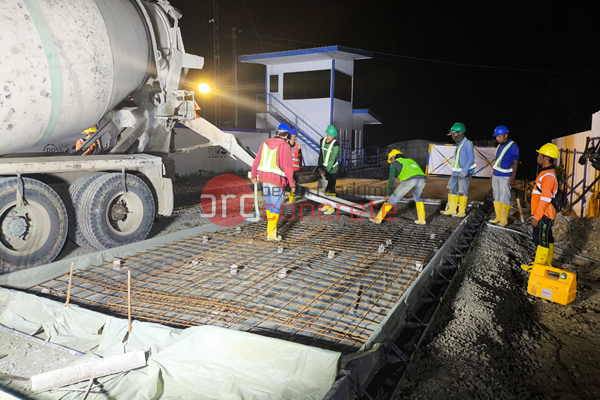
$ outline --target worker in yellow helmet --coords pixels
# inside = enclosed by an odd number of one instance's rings
[[[529,265],[523,265],[520,267],[529,273],[535,264],[551,266],[554,250],[554,239],[552,233],[552,228],[556,215],[556,210],[551,203],[558,190],[558,181],[555,169],[555,162],[559,156],[559,150],[557,146],[551,143],[547,143],[538,150],[537,162],[542,167],[535,182],[535,186],[531,196],[531,207],[533,232],[532,235],[534,243],[537,247],[534,262]]]
[[[77,141],[75,146],[75,150],[79,150],[85,143],[87,141],[91,138],[93,134],[97,132],[97,127],[93,126],[85,130],[81,133],[86,136],[85,137]],[[83,154],[84,155],[94,154],[98,154],[100,150],[100,141],[99,139],[89,147]]]
[[[388,163],[391,164],[389,173],[386,200],[378,214],[377,217],[369,219],[375,223],[380,224],[387,214],[393,207],[399,201],[410,191],[414,189],[413,195],[416,205],[418,219],[414,221],[417,224],[426,224],[424,203],[421,198],[421,194],[426,184],[426,178],[424,172],[414,160],[402,157],[402,152],[398,150],[392,150],[388,156]],[[401,181],[400,185],[394,190],[394,186],[396,177]]]

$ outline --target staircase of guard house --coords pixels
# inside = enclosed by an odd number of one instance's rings
[[[259,103],[259,98],[264,97],[265,107],[265,112],[274,118],[279,123],[286,123],[295,128],[301,141],[318,153],[320,149],[319,138],[322,137],[318,130],[313,127],[304,117],[300,117],[297,112],[296,112],[277,98],[269,94],[259,94],[257,97],[257,106]]]

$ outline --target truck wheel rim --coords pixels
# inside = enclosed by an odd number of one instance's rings
[[[135,232],[142,223],[144,212],[143,204],[140,198],[136,195],[130,192],[126,193],[120,193],[112,197],[106,210],[106,215],[107,225],[112,232],[121,236],[126,236]]]
[[[30,200],[27,204],[18,208],[16,202],[9,203],[0,210],[0,246],[5,252],[14,256],[26,256],[34,253],[44,246],[49,237],[51,228],[51,221],[47,211],[41,204]]]

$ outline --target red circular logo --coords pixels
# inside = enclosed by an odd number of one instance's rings
[[[253,193],[248,184],[245,180],[238,176],[230,174],[222,174],[211,179],[205,186],[201,194],[201,206],[203,214],[208,217],[211,222],[223,227],[229,227],[237,225],[249,218],[254,217],[253,206],[254,208],[254,198]]]

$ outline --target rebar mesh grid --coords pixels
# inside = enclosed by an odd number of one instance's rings
[[[127,269],[131,270],[132,318],[177,327],[211,325],[241,330],[344,352],[355,351],[361,347],[394,306],[424,266],[450,234],[450,228],[397,223],[386,223],[378,227],[368,223],[306,222],[297,219],[283,224],[279,231],[284,233],[285,242],[266,242],[266,221],[191,237],[122,259],[120,266],[109,263],[74,272],[70,301],[114,315],[127,316]],[[44,292],[64,296],[67,291],[69,274],[65,274],[36,286]]]

